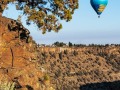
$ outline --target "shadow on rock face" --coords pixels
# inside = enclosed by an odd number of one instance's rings
[[[26,85],[26,88],[29,90],[34,90],[30,85]]]
[[[108,82],[94,83],[84,85],[79,88],[81,90],[120,90],[120,81],[116,81],[112,82]]]

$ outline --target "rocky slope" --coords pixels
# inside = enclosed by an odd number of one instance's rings
[[[30,36],[29,44],[28,42],[27,44],[23,38],[23,40],[17,37],[18,33],[18,30],[14,31],[10,31],[8,27],[8,24],[11,23],[11,19],[8,19],[4,17],[0,17],[0,90],[14,90],[13,88],[21,90],[43,90],[41,89],[48,90],[52,89],[52,87],[50,85],[50,80],[48,75],[42,72],[41,73],[40,65],[39,67],[37,63],[38,57],[36,45]]]

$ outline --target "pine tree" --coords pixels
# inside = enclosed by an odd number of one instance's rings
[[[50,32],[52,30],[56,32],[57,32],[62,28],[62,24],[58,21],[61,20],[66,20],[67,22],[71,20],[72,18],[72,14],[74,14],[74,12],[78,7],[78,0],[0,0],[0,13],[2,14],[5,9],[6,7],[7,9],[7,4],[8,4],[12,3],[16,5],[16,9],[18,10],[22,10],[23,11],[23,15],[26,15],[27,17],[27,24],[31,24],[29,23],[34,22],[42,32],[43,34],[47,32],[46,31]]]

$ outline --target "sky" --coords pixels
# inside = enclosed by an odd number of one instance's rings
[[[99,19],[96,13],[93,9],[90,4],[90,0],[79,0],[79,9],[76,10],[71,21],[69,22],[61,21],[63,25],[63,29],[58,32],[59,33],[51,32],[47,33],[43,35],[41,31],[36,28],[35,25],[27,26],[25,23],[25,17],[22,18],[23,25],[30,30],[31,34],[31,35],[36,42],[40,44],[51,44],[57,41],[62,42],[68,43],[69,42],[80,44],[116,44],[120,44],[120,7],[120,0],[108,0],[108,4],[106,8],[102,14],[100,18]],[[9,18],[17,19],[19,13],[21,13],[20,11],[16,11],[14,5],[10,5],[8,10],[5,10],[4,14],[3,15]]]

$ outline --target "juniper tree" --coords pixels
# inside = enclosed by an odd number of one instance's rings
[[[74,14],[74,12],[78,7],[78,0],[0,0],[0,16],[7,7],[8,4],[12,3],[16,5],[16,9],[18,10],[22,10],[23,11],[23,15],[26,15],[27,17],[27,21],[26,19],[27,24],[31,24],[29,23],[34,22],[42,32],[43,34],[47,32],[46,31],[50,32],[52,30],[56,32],[57,32],[62,28],[62,24],[58,21],[61,20],[66,20],[67,22],[71,20],[72,18],[72,14]]]

